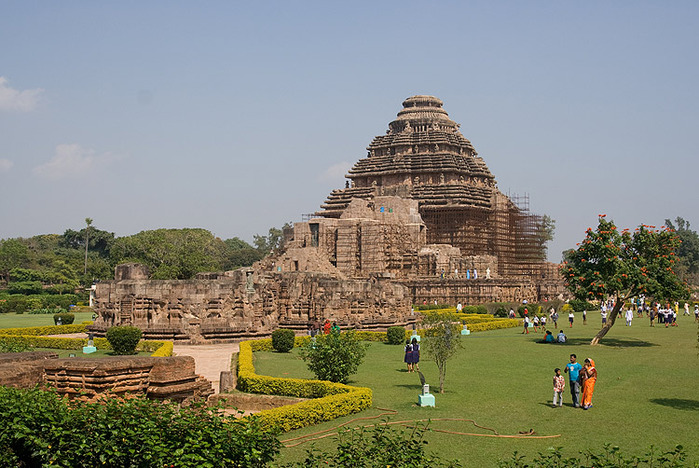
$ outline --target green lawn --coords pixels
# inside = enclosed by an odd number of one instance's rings
[[[599,314],[589,313],[586,327],[577,313],[575,328],[563,328],[569,337],[569,343],[562,345],[536,343],[542,333],[522,335],[519,328],[472,334],[463,338],[464,349],[449,364],[444,394],[438,394],[438,377],[436,365],[422,357],[421,369],[436,396],[437,408],[420,408],[416,404],[420,386],[418,376],[405,371],[402,347],[371,342],[365,362],[350,384],[373,388],[375,407],[392,409],[398,412],[391,420],[415,420],[432,418],[431,428],[470,433],[488,433],[469,422],[435,421],[436,417],[471,419],[504,435],[533,430],[539,435],[561,435],[552,439],[495,438],[449,434],[434,432],[428,435],[428,449],[440,453],[445,459],[458,458],[466,466],[494,466],[499,458],[509,458],[515,450],[531,456],[550,447],[563,447],[565,455],[571,456],[588,447],[600,451],[605,442],[619,445],[626,454],[644,454],[651,444],[666,450],[682,443],[693,462],[699,462],[699,398],[696,393],[699,380],[699,358],[697,346],[697,328],[692,317],[680,317],[678,328],[648,327],[648,319],[634,319],[631,328],[619,320],[601,346],[592,347],[587,344],[598,329]],[[576,353],[580,361],[589,356],[596,361],[599,376],[593,399],[593,408],[588,411],[572,408],[567,385],[563,408],[551,408],[553,368],[566,365],[570,353]],[[268,352],[254,354],[257,373],[278,376],[308,378],[312,377],[297,353],[282,354]],[[359,414],[281,435],[282,440],[331,428],[354,418],[380,414],[380,409],[371,409]],[[283,449],[279,462],[298,460],[310,443],[295,448]],[[321,447],[331,443],[329,438],[315,442]],[[368,424],[363,420],[352,425]]]
[[[5,328],[18,328],[40,326],[54,325],[53,318],[53,314],[18,314],[11,313],[7,314],[0,314],[0,329]],[[73,314],[75,315],[74,324],[79,324],[85,321],[92,321],[92,312],[82,312]]]

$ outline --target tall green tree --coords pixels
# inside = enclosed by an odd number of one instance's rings
[[[218,271],[222,269],[225,256],[226,247],[223,241],[213,236],[209,231],[201,229],[184,228],[186,229],[161,229],[150,231],[143,231],[132,236],[117,238],[110,250],[110,256],[114,264],[123,263],[129,261],[145,264],[150,269],[152,279],[189,279],[199,272]]]
[[[588,228],[585,239],[579,244],[577,249],[568,252],[562,267],[562,273],[567,286],[577,299],[586,300],[603,300],[609,297],[613,298],[615,303],[607,323],[591,341],[592,345],[598,344],[611,328],[625,302],[633,297],[641,295],[660,301],[667,301],[689,297],[690,292],[687,284],[680,279],[675,269],[678,263],[677,254],[681,241],[675,232],[667,228],[658,230],[653,226],[641,225],[632,233],[627,229],[619,232],[613,221],[607,220],[605,215],[600,215],[597,229]]]
[[[665,219],[665,223],[668,228],[675,231],[681,240],[681,244],[677,252],[679,258],[678,273],[684,278],[695,285],[699,285],[699,234],[695,231],[690,229],[690,223],[681,217],[677,217],[673,223],[670,219]]]
[[[84,272],[85,276],[87,273],[87,263],[88,255],[89,237],[89,233],[93,220],[90,218],[85,218],[86,225],[85,234],[85,253]]]
[[[26,267],[30,257],[29,249],[25,243],[18,239],[8,239],[0,241],[0,278],[7,283],[11,271],[16,268]]]
[[[462,346],[460,339],[460,334],[462,326],[456,314],[452,312],[428,312],[423,315],[423,326],[425,327],[423,343],[423,349],[426,355],[434,360],[437,366],[439,373],[439,393],[444,393],[444,386],[447,369],[447,363],[457,352]]]
[[[264,256],[260,250],[256,249],[246,242],[237,237],[223,241],[227,248],[226,257],[223,268],[226,270],[230,270],[242,267],[249,267],[255,262],[261,260]]]
[[[264,255],[266,255],[281,248],[284,240],[283,233],[284,229],[288,229],[292,227],[292,223],[285,223],[281,229],[273,227],[269,229],[267,236],[257,234],[253,236],[253,243],[256,249],[260,251]]]

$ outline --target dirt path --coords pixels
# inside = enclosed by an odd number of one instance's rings
[[[220,371],[230,371],[231,357],[234,352],[238,352],[239,348],[238,343],[229,343],[227,344],[195,345],[186,345],[174,344],[174,355],[184,356],[183,355],[191,356],[195,359],[196,373],[206,378],[212,382],[215,392],[219,392]]]

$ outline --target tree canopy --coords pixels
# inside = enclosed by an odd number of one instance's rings
[[[673,230],[666,227],[657,230],[655,226],[641,225],[633,233],[626,229],[619,231],[612,220],[606,220],[606,215],[600,215],[597,229],[587,228],[586,237],[579,245],[577,249],[566,252],[562,273],[567,287],[579,300],[604,300],[608,298],[614,299],[615,303],[607,323],[593,339],[591,344],[597,344],[614,324],[616,317],[626,301],[637,296],[644,296],[659,301],[667,301],[689,297],[690,291],[685,282],[680,279],[676,271],[678,262],[677,251],[680,245],[680,238]]]
[[[690,229],[690,223],[678,216],[673,223],[670,219],[666,219],[665,223],[668,228],[676,232],[681,242],[681,244],[677,252],[679,259],[679,263],[677,267],[679,275],[692,284],[699,285],[699,233]]]

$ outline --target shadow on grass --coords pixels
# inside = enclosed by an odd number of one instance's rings
[[[652,403],[656,404],[670,407],[675,409],[693,411],[699,411],[699,401],[697,400],[682,399],[672,398],[656,398],[648,400]]]
[[[626,339],[608,338],[606,337],[601,340],[600,345],[603,346],[615,348],[653,347],[658,345],[654,343],[642,340],[632,339]],[[593,338],[568,338],[565,343],[546,343],[538,339],[531,340],[536,343],[546,345],[566,347],[589,345],[592,339]]]

